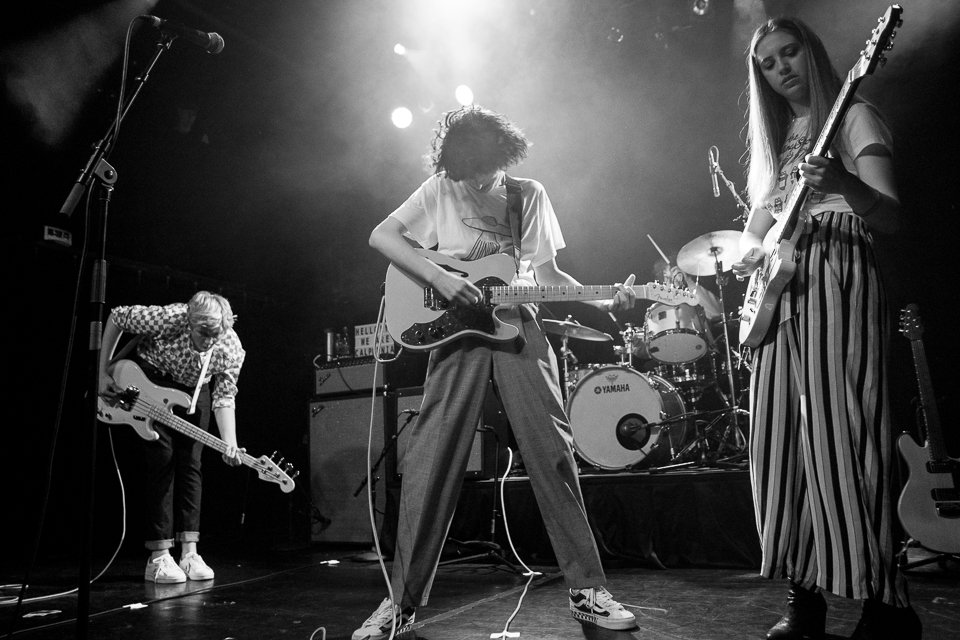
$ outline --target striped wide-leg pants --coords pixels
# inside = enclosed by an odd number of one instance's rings
[[[894,462],[885,360],[888,323],[885,296],[865,223],[853,214],[829,211],[813,223],[814,230],[800,240],[797,271],[781,299],[778,323],[756,350],[751,385],[750,465],[756,518],[762,546],[761,576],[772,578],[789,578],[807,588],[819,587],[840,596],[856,599],[878,599],[890,605],[908,605],[905,583],[896,565],[893,531],[892,475]]]

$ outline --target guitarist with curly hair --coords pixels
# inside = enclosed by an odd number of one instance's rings
[[[630,629],[636,619],[603,588],[606,579],[586,514],[571,445],[572,431],[561,398],[556,360],[547,339],[535,304],[516,304],[502,318],[519,328],[519,337],[507,342],[493,342],[471,335],[438,346],[431,351],[420,416],[409,439],[405,458],[418,461],[404,471],[392,581],[395,603],[388,598],[353,634],[353,640],[379,640],[412,621],[417,607],[426,605],[446,534],[454,512],[488,384],[491,377],[509,419],[569,591],[569,607],[575,619],[614,629]],[[423,257],[406,238],[457,260],[472,261],[503,253],[514,260],[513,285],[578,285],[578,281],[558,268],[555,257],[565,245],[554,210],[542,185],[534,180],[509,177],[504,171],[526,157],[528,144],[523,132],[501,114],[472,105],[445,114],[436,133],[430,158],[434,172],[408,199],[373,230],[369,243],[395,265],[452,304],[465,307],[481,304],[482,291],[460,273]],[[633,275],[611,289],[611,299],[591,303],[608,311],[634,306]]]

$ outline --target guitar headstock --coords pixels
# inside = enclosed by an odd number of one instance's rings
[[[883,16],[878,19],[878,26],[872,31],[871,36],[866,42],[858,61],[849,72],[849,80],[856,80],[874,72],[878,64],[883,65],[887,61],[883,52],[893,48],[893,40],[896,35],[896,29],[903,25],[901,17],[903,10],[899,4],[889,6]]]
[[[670,305],[689,304],[693,305],[697,304],[697,298],[695,293],[687,288],[682,288],[656,281],[653,281],[639,287],[634,287],[637,292],[637,297],[650,300],[656,302]]]
[[[265,481],[277,483],[280,487],[282,492],[287,493],[291,492],[295,487],[294,478],[300,473],[293,469],[293,465],[289,463],[284,464],[284,458],[274,462],[273,458],[278,452],[274,452],[270,457],[264,455],[257,459],[254,466],[260,478]]]
[[[917,304],[911,303],[901,310],[899,331],[910,340],[921,340],[923,333],[923,328],[919,314],[919,310]]]

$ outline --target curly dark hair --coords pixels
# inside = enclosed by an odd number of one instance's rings
[[[431,146],[431,151],[427,159],[435,173],[446,172],[446,176],[453,180],[458,181],[504,169],[518,163],[526,157],[529,143],[521,130],[504,116],[475,104],[444,113],[438,124]]]

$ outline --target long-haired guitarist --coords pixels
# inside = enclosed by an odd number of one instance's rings
[[[562,402],[555,359],[535,305],[514,306],[503,318],[520,327],[519,339],[498,344],[469,335],[438,347],[431,352],[420,415],[407,445],[392,582],[395,604],[388,599],[353,633],[353,640],[375,640],[389,636],[395,616],[398,629],[413,619],[416,607],[425,605],[462,481],[491,375],[511,424],[570,593],[569,604],[575,618],[618,629],[633,628],[636,619],[602,588],[606,580],[585,511],[572,449],[572,433]],[[502,252],[514,258],[516,269],[513,285],[579,285],[575,279],[558,268],[555,257],[565,245],[554,210],[542,185],[534,180],[508,177],[504,171],[526,157],[528,142],[519,128],[502,115],[475,105],[445,113],[436,132],[430,159],[434,173],[372,232],[369,243],[398,267],[454,304],[478,305],[482,292],[468,279],[421,256],[405,238],[459,260],[471,261]],[[634,306],[633,275],[615,289],[615,299],[594,303],[607,311]]]
[[[900,207],[895,185],[890,131],[874,106],[856,98],[846,112],[827,157],[810,153],[843,86],[820,39],[807,25],[793,18],[769,19],[755,31],[749,48],[748,191],[751,210],[741,241],[745,256],[731,267],[740,278],[750,276],[770,255],[769,244],[762,248],[765,235],[788,212],[789,196],[799,181],[810,190],[802,207],[803,234],[788,258],[796,261],[796,270],[783,291],[772,324],[755,351],[751,385],[750,461],[755,507],[762,548],[762,576],[790,579],[787,614],[769,631],[768,638],[824,637],[826,607],[823,591],[865,603],[853,638],[921,638],[921,625],[908,600],[906,586],[895,562],[891,476],[894,464],[885,364],[888,322],[885,297],[872,246],[871,232],[893,232],[898,226]]]
[[[207,431],[212,410],[222,438],[228,446],[222,457],[229,466],[240,466],[242,449],[237,447],[235,410],[238,378],[246,354],[233,327],[235,319],[230,303],[222,296],[200,290],[188,302],[159,306],[119,306],[112,310],[104,328],[100,367],[100,395],[109,400],[122,391],[111,376],[109,364],[123,333],[134,334],[135,353],[126,357],[136,361],[155,385],[183,390],[192,398],[191,407],[177,415]],[[145,546],[151,553],[145,567],[145,580],[157,583],[179,583],[188,580],[210,580],[215,574],[197,552],[201,502],[201,443],[156,423],[158,441],[144,443],[146,531]],[[178,564],[169,553],[176,540],[182,546]]]

